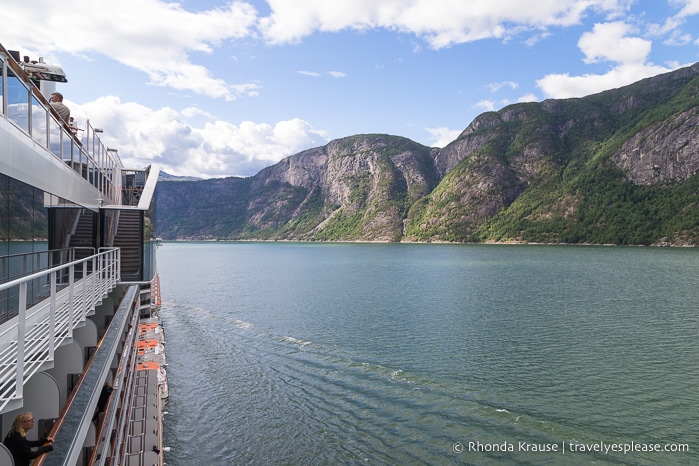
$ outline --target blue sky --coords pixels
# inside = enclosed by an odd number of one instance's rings
[[[478,114],[518,102],[585,96],[699,62],[699,0],[299,0],[237,1],[189,0],[170,2],[155,0],[113,0],[92,5],[74,0],[28,0],[2,5],[0,41],[5,47],[64,67],[69,83],[58,85],[80,126],[87,119],[105,130],[103,141],[116,149],[127,167],[139,168],[155,162],[170,174],[206,177],[249,176],[285,157],[338,138],[365,133],[384,133],[406,137],[427,146],[443,147],[456,138]]]

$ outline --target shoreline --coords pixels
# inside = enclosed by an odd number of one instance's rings
[[[421,244],[427,245],[431,244],[450,245],[531,245],[554,246],[587,246],[610,247],[646,247],[669,248],[699,248],[699,245],[690,244],[658,243],[648,245],[640,244],[630,244],[626,245],[607,243],[552,243],[538,242],[516,241],[495,241],[473,242],[428,241],[372,241],[368,240],[338,241],[300,240],[277,239],[273,240],[267,239],[162,239],[162,243],[207,243],[218,242],[223,243],[246,242],[275,243],[273,242],[292,243],[325,243],[330,244],[334,243],[341,244]]]

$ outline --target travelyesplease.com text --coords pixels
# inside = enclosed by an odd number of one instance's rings
[[[484,443],[477,441],[470,441],[465,444],[458,442],[454,443],[453,448],[454,453],[473,452],[506,452],[559,453],[563,454],[572,453],[598,453],[607,454],[618,453],[625,454],[637,452],[689,452],[689,445],[680,443],[640,443],[636,442],[618,443],[597,442],[591,443],[570,442],[550,443],[534,443],[522,441],[516,442]]]

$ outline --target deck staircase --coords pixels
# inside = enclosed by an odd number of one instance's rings
[[[88,252],[89,248],[93,248],[93,254],[95,246],[94,242],[95,234],[94,232],[96,227],[94,214],[90,211],[82,208],[74,222],[73,228],[69,237],[69,242],[68,247],[76,249],[76,259],[81,259],[91,254]]]
[[[142,258],[143,251],[141,250],[143,230],[141,226],[141,221],[142,212],[137,210],[123,210],[119,212],[118,229],[113,246],[121,248],[121,264],[122,280],[127,281],[139,281],[141,276]]]

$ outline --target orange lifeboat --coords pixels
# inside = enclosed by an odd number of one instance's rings
[[[144,339],[146,340],[142,340],[138,341],[138,348],[149,349],[155,348],[159,344],[158,340],[154,339]]]
[[[143,362],[138,364],[137,369],[140,370],[159,370],[160,366],[158,363],[154,362]]]

